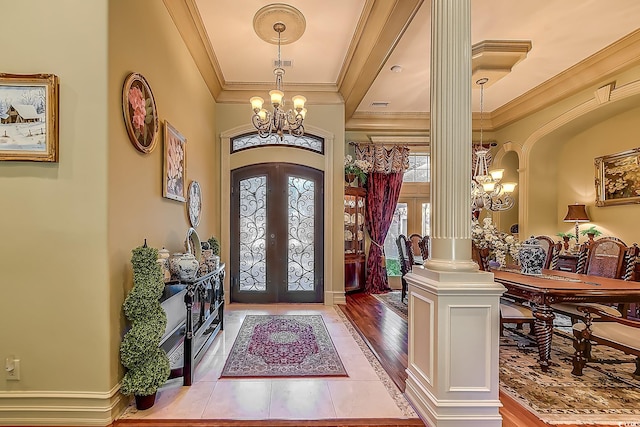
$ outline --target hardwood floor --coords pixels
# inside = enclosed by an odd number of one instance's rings
[[[407,322],[397,314],[385,306],[373,296],[361,293],[347,295],[347,304],[339,306],[354,325],[370,348],[374,352],[389,375],[401,390],[405,390],[407,359]],[[547,427],[551,425],[542,421],[507,395],[500,392],[500,399],[503,406],[500,410],[503,420],[503,427]],[[563,427],[580,427],[574,424],[563,424]],[[590,426],[596,427],[597,423]]]

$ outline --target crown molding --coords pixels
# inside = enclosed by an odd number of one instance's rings
[[[493,122],[495,129],[499,129],[562,100],[594,85],[604,84],[615,75],[640,63],[640,28],[621,39],[520,96],[493,111],[490,116]]]
[[[430,130],[430,117],[428,113],[387,113],[383,112],[377,113],[368,112],[364,113],[355,113],[345,121],[345,131],[362,131],[381,130],[394,131],[417,132],[424,132]]]
[[[207,35],[200,15],[194,0],[163,0],[164,4],[203,78],[203,79],[214,99],[217,99],[222,89],[224,82],[223,75],[218,62]]]

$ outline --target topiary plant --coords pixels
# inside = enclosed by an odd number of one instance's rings
[[[583,230],[580,231],[580,234],[584,236],[591,234],[596,237],[600,236],[603,233],[601,232],[594,227],[596,226],[591,226],[590,228]]]
[[[217,238],[212,236],[207,240],[211,249],[213,250],[213,254],[219,256],[220,254],[220,246],[219,242]]]
[[[163,276],[159,265],[156,261],[158,257],[158,249],[146,247],[137,247],[132,251],[133,279],[134,286],[124,302],[123,307],[125,316],[131,323],[131,327],[124,337],[120,347],[121,364],[128,369],[122,381],[121,392],[126,395],[147,396],[154,395],[159,387],[166,382],[170,374],[170,366],[167,354],[158,346],[165,330],[167,321],[166,314],[162,308],[159,300],[163,293],[164,287]]]

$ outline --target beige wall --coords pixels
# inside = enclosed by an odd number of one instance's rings
[[[107,120],[107,0],[52,2],[33,0],[20,1],[0,0],[4,34],[19,34],[20,43],[6,43],[2,49],[2,72],[22,74],[39,73],[56,74],[60,79],[60,102],[59,163],[0,162],[0,188],[2,211],[0,226],[1,287],[0,310],[0,361],[11,354],[21,360],[21,380],[10,382],[0,378],[0,410],[5,411],[7,406],[19,406],[19,401],[3,399],[7,392],[21,392],[32,398],[43,394],[105,392],[113,386],[109,373],[110,360],[113,356],[109,348],[110,320],[109,306],[104,303],[109,297],[107,242],[107,198],[108,174],[106,161],[108,137]],[[0,412],[0,419],[7,415],[10,420],[15,414]]]
[[[640,119],[640,107],[636,107],[585,129],[567,140],[558,150],[557,172],[559,185],[557,195],[556,227],[558,231],[574,231],[575,223],[570,224],[561,222],[567,212],[567,205],[577,202],[585,203],[591,223],[580,224],[581,231],[593,225],[605,235],[620,237],[626,244],[640,243],[640,228],[637,223],[640,216],[640,205],[621,205],[601,207],[595,207],[595,177],[594,158],[640,147]],[[588,239],[580,236],[582,242]]]
[[[594,162],[595,157],[615,153],[640,146],[637,139],[640,124],[637,119],[640,102],[640,67],[635,67],[601,82],[593,87],[567,98],[550,107],[533,114],[496,132],[496,138],[501,145],[508,142],[518,154],[520,208],[519,212],[520,236],[544,234],[552,236],[559,232],[574,231],[574,225],[562,221],[567,211],[567,204],[584,203],[593,222],[582,226],[594,225],[608,235],[620,237],[628,244],[640,241],[640,232],[631,220],[640,214],[640,205],[626,205],[606,207],[595,207]],[[615,81],[610,101],[598,102],[595,96],[596,89]],[[504,157],[504,161],[516,153],[509,152]]]
[[[12,34],[20,34],[20,42],[2,47],[3,73],[53,73],[60,77],[60,154],[58,163],[0,162],[0,192],[4,208],[0,225],[0,256],[2,268],[0,322],[8,327],[0,327],[0,361],[12,354],[21,360],[21,381],[9,382],[0,378],[0,423],[36,425],[47,419],[70,425],[108,425],[126,402],[119,400],[118,383],[123,373],[118,352],[124,325],[121,307],[125,294],[131,288],[130,252],[146,238],[150,246],[181,250],[189,226],[185,204],[162,198],[162,137],[153,153],[144,155],[136,151],[128,139],[122,117],[122,85],[129,72],[140,72],[147,78],[154,93],[160,121],[168,120],[187,137],[187,181],[198,180],[203,188],[203,218],[198,230],[203,239],[219,232],[219,173],[211,166],[219,154],[215,140],[215,104],[162,2],[154,0],[107,0],[51,2],[39,0],[12,1],[0,0],[4,29]]]
[[[185,251],[184,242],[190,226],[186,203],[163,198],[162,191],[165,122],[168,122],[186,138],[186,186],[193,180],[200,182],[203,195],[202,216],[197,232],[203,241],[219,232],[219,171],[214,165],[219,152],[215,139],[215,103],[168,13],[163,3],[156,0],[110,0],[109,5],[109,143],[108,160],[109,182],[108,195],[110,284],[111,288],[111,358],[110,381],[114,384],[122,377],[122,368],[119,361],[118,350],[124,325],[121,309],[122,300],[132,285],[131,250],[147,241],[149,246],[157,248],[165,247],[172,253]],[[122,117],[122,84],[130,72],[138,72],[145,76],[153,92],[161,125],[156,148],[151,154],[144,154],[137,151],[129,140]]]

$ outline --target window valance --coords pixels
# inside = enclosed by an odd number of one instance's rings
[[[403,172],[409,168],[409,147],[405,145],[395,145],[389,146],[367,143],[362,143],[354,142],[356,159],[361,160],[365,160],[369,162],[373,165],[372,172],[385,173],[385,174]]]

